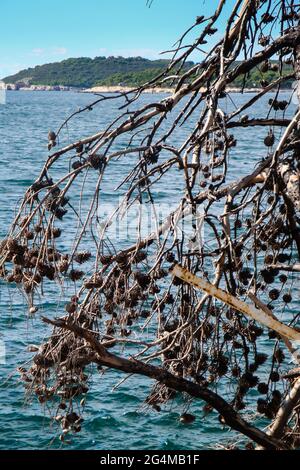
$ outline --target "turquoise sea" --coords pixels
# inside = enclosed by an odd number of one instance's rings
[[[215,448],[217,444],[224,444],[235,435],[221,426],[215,413],[204,419],[202,410],[203,402],[192,402],[188,409],[196,415],[196,421],[189,426],[179,422],[180,412],[187,409],[187,402],[179,401],[171,404],[159,413],[145,409],[143,401],[150,389],[151,381],[142,377],[132,377],[112,392],[114,385],[124,377],[115,371],[110,371],[103,377],[94,373],[87,399],[85,418],[82,432],[66,447],[72,449],[135,449],[193,450]],[[93,96],[71,92],[20,92],[7,92],[7,103],[0,106],[0,239],[5,236],[22,194],[38,175],[43,162],[47,155],[47,136],[49,128],[56,130],[69,114],[93,101]],[[28,344],[37,343],[47,334],[45,328],[38,319],[28,319],[25,302],[17,288],[7,285],[0,281],[0,340],[6,351],[6,363],[0,365],[0,449],[57,449],[63,446],[57,437],[57,429],[51,422],[48,409],[43,409],[40,404],[25,395],[16,368],[30,359],[31,354],[26,351]],[[266,151],[260,145],[266,133],[266,128],[236,130],[238,145],[232,154],[230,164],[230,180],[249,173]],[[61,146],[80,137],[90,135],[106,127],[118,113],[118,102],[110,100],[70,122],[61,139]],[[125,175],[124,171],[129,169],[131,162],[123,158],[114,167],[111,179],[105,182],[104,197],[108,203],[114,199],[113,189],[117,184],[117,180]],[[167,200],[180,197],[180,181],[175,177],[171,184],[159,188],[158,197]],[[233,94],[222,101],[224,111],[228,112],[249,99],[250,95]],[[56,313],[56,304],[51,303],[51,293],[45,300],[41,300],[43,314],[53,317]],[[265,117],[269,95],[263,98],[259,105],[251,110],[250,116]],[[192,123],[187,123],[176,135],[176,139],[182,140]],[[144,104],[163,96],[143,95],[140,100]],[[262,339],[262,348],[268,348],[267,339]],[[287,111],[290,116],[294,110],[293,103]],[[226,397],[226,389],[217,391]]]

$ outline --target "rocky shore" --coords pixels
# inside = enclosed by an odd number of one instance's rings
[[[82,93],[129,93],[137,89],[135,87],[119,86],[98,86],[86,89],[83,89],[59,85],[58,86],[36,85],[8,84],[2,84],[6,90],[13,91],[74,91]],[[172,94],[176,90],[173,88],[168,88],[155,87],[151,88],[148,88],[143,91],[145,93],[150,93],[154,94],[163,93],[167,93]],[[263,90],[262,88],[244,88],[243,93],[257,93]],[[227,93],[240,93],[243,89],[236,87],[231,87],[226,90]],[[200,92],[205,92],[207,89],[200,89]]]
[[[128,93],[137,89],[133,87],[119,86],[97,86],[92,88],[81,90],[80,91],[84,93]],[[246,88],[243,89],[239,87],[227,87],[226,90],[227,93],[258,93],[263,91],[264,89],[260,87],[256,87]],[[148,88],[144,90],[144,93],[174,93],[175,88],[168,88],[154,87],[152,88]],[[206,88],[200,88],[199,92],[203,93],[206,92]],[[291,92],[293,89],[282,89],[281,91]],[[270,90],[271,93],[274,90]]]
[[[97,86],[88,89],[82,90],[82,92],[87,93],[128,93],[137,89],[135,87],[119,86]],[[175,89],[171,88],[164,88],[157,87],[153,88],[148,88],[143,91],[146,93],[173,93]]]
[[[97,86],[92,88],[81,90],[81,92],[86,93],[129,93],[137,88],[132,87],[118,86]],[[146,93],[174,93],[175,88],[164,88],[156,87],[154,88],[148,88],[143,91]],[[262,88],[246,88],[242,91],[245,93],[254,93],[262,91]],[[241,88],[236,87],[232,87],[225,90],[229,93],[241,93]],[[200,93],[206,91],[206,89],[200,89]]]
[[[4,84],[4,88],[8,91],[70,91],[71,89],[70,87],[58,85],[58,86],[37,85],[33,85],[27,86],[29,85],[11,84]]]

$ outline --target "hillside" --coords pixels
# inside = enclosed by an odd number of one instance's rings
[[[72,58],[59,62],[47,64],[23,70],[14,75],[6,77],[2,80],[6,83],[26,82],[30,85],[61,85],[75,87],[91,87],[113,75],[117,75],[121,78],[128,73],[145,72],[148,70],[159,70],[165,67],[168,62],[167,60],[156,60],[152,61],[141,57],[131,57],[127,58],[119,57],[97,57],[94,59],[84,57],[82,58]],[[188,67],[193,63],[188,63]]]
[[[47,64],[23,70],[16,74],[3,79],[5,83],[14,84],[20,82],[24,82],[29,85],[45,85],[54,86],[61,85],[71,87],[90,88],[96,86],[116,86],[120,85],[127,86],[138,86],[143,84],[154,78],[168,64],[168,60],[156,60],[152,61],[141,57],[131,57],[127,58],[119,57],[97,57],[94,59],[84,57],[82,58],[72,58],[59,62]],[[260,87],[262,81],[271,82],[275,80],[278,76],[278,66],[274,68],[275,62],[272,60],[272,67],[263,74],[260,69],[255,69],[247,76],[239,76],[232,85],[238,87]],[[290,73],[292,69],[290,65],[284,65],[284,74]],[[285,87],[290,88],[293,80],[290,80],[284,83]],[[191,67],[194,63],[188,62],[184,67]],[[169,87],[171,83],[165,82],[165,86]]]

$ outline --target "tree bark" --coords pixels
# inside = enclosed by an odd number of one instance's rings
[[[208,282],[198,277],[179,265],[176,265],[172,270],[173,275],[179,278],[198,289],[200,289],[212,296],[217,298],[223,302],[244,314],[252,318],[267,327],[275,331],[281,335],[293,341],[300,341],[300,332],[282,323],[265,313],[264,311],[246,303],[238,299],[232,295]]]

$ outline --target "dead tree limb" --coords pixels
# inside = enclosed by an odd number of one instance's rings
[[[164,369],[148,364],[139,361],[126,359],[110,353],[97,340],[93,334],[74,324],[59,320],[50,320],[43,317],[44,322],[73,332],[86,340],[92,348],[93,352],[97,353],[97,363],[104,366],[130,374],[136,374],[143,375],[155,380],[160,383],[165,385],[169,388],[178,392],[185,393],[195,398],[203,400],[219,412],[228,426],[247,436],[255,442],[262,445],[266,448],[272,450],[282,450],[285,448],[280,441],[268,436],[263,432],[248,423],[220,396],[207,388],[196,384],[185,379],[176,377]]]

